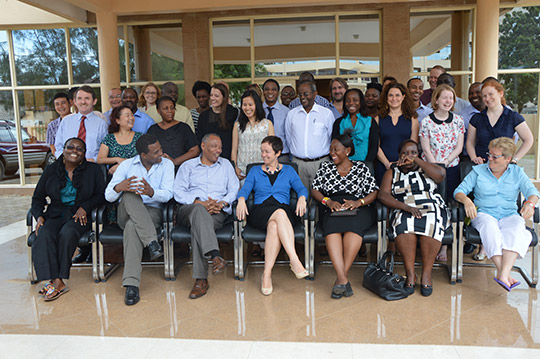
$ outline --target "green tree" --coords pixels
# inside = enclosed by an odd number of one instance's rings
[[[509,69],[510,68],[538,68],[540,59],[540,7],[525,7],[521,8],[517,8],[504,15],[503,20],[500,26],[499,51],[499,68]],[[506,90],[506,99],[517,108],[520,113],[525,103],[529,102],[537,103],[538,89],[538,74],[505,74],[501,76],[501,81],[504,85]]]

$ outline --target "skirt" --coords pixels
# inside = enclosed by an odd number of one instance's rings
[[[359,207],[356,215],[352,216],[331,216],[331,211],[324,205],[322,215],[322,227],[324,236],[335,233],[353,232],[363,237],[368,230],[376,224],[376,216],[374,208],[370,206],[365,206]],[[330,196],[330,199],[343,203],[344,199],[353,200],[357,200],[356,196],[345,194],[337,194]]]
[[[253,206],[247,219],[249,225],[258,229],[266,230],[267,225],[270,218],[275,211],[279,209],[283,209],[286,213],[292,225],[293,225],[299,220],[288,204],[283,204],[279,202],[272,196],[271,196],[262,203],[258,205]]]

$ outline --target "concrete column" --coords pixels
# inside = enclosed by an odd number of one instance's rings
[[[477,0],[476,31],[476,42],[475,40],[476,52],[475,81],[480,81],[489,76],[497,77],[498,59],[499,16],[499,0]]]
[[[139,81],[152,81],[152,67],[151,58],[150,35],[149,29],[145,28],[141,26],[133,26],[133,30],[135,42],[135,55],[136,59],[135,63],[136,67],[136,79]]]
[[[185,92],[185,99],[186,107],[191,108],[197,107],[196,99],[192,96],[191,91],[193,84],[198,80],[206,81],[211,83],[211,77],[210,69],[211,63],[209,45],[210,47],[209,18],[207,14],[191,13],[182,15],[182,36],[183,52],[184,70]]]
[[[451,49],[451,70],[461,71],[469,69],[469,19],[470,11],[455,11],[452,15]],[[468,83],[465,76],[459,75],[461,76],[455,76],[456,85],[455,90],[458,96],[466,99],[468,95]]]
[[[383,52],[382,65],[382,72],[383,76],[388,75],[394,76],[399,82],[404,83],[408,80],[412,69],[412,59],[410,51],[410,11],[408,3],[393,3],[384,6],[382,17],[382,48]]]
[[[119,60],[117,20],[116,14],[106,11],[96,13],[98,36],[99,66],[100,74],[102,112],[107,111],[110,107],[108,100],[108,91],[113,88],[120,87],[120,75]]]

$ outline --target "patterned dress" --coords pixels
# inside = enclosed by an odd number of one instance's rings
[[[128,159],[136,156],[137,152],[135,146],[135,144],[142,135],[143,134],[135,131],[132,141],[128,144],[123,145],[118,143],[115,136],[111,133],[106,135],[102,142],[102,143],[106,145],[109,149],[108,157],[118,157]]]
[[[374,191],[378,189],[374,178],[369,169],[363,162],[357,161],[351,161],[353,165],[351,169],[347,175],[341,176],[338,171],[336,165],[332,162],[322,162],[320,167],[315,176],[312,187],[331,199],[343,203],[344,199],[353,200],[357,200],[365,197]],[[358,213],[354,216],[330,216],[331,212],[325,205],[322,209],[322,225],[324,236],[334,233],[338,233],[353,232],[361,236],[370,228],[374,225],[376,218],[373,208],[370,206],[362,206],[358,208]]]
[[[261,162],[261,143],[264,138],[268,136],[269,120],[264,119],[252,126],[247,125],[244,131],[238,130],[238,144],[237,167],[245,174],[248,163]]]
[[[406,173],[401,172],[397,167],[393,169],[392,190],[392,194],[397,200],[406,204],[409,206],[418,208],[423,215],[420,219],[413,217],[410,213],[395,209],[391,212],[390,221],[392,233],[394,240],[399,234],[410,233],[431,237],[439,241],[442,241],[445,231],[450,226],[450,214],[441,195],[436,192],[437,185],[432,179],[427,176],[421,168],[417,170]]]

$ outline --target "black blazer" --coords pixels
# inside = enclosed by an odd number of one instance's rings
[[[46,167],[38,182],[33,195],[31,208],[32,214],[36,219],[42,215],[44,219],[51,218],[60,217],[68,207],[61,202],[60,190],[65,187],[67,181],[62,155],[52,164]],[[81,207],[90,215],[91,211],[104,203],[105,182],[103,172],[99,165],[85,161],[74,170],[72,182],[77,192],[74,206],[69,209],[73,214]],[[46,197],[50,197],[50,204],[47,205]]]

